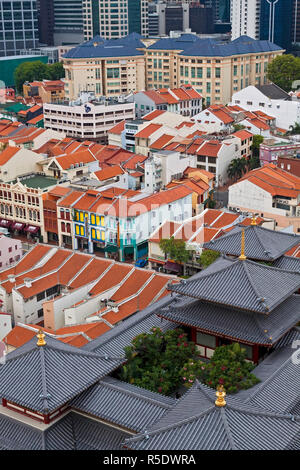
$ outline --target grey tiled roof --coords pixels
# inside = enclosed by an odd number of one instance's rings
[[[211,392],[206,391],[206,387],[197,382],[184,396],[170,412],[151,428],[146,430],[136,436],[126,439],[124,443],[126,447],[136,450],[258,450],[286,449],[298,446],[297,441],[300,430],[300,419],[294,416],[292,420],[290,415],[264,411],[252,405],[246,405],[232,397],[226,397],[227,403],[225,407],[216,407]]]
[[[284,255],[279,258],[274,262],[274,266],[275,266],[282,269],[290,271],[294,271],[300,273],[300,258],[289,256]]]
[[[166,319],[184,325],[195,327],[208,333],[220,335],[247,343],[254,344],[259,344],[267,346],[272,346],[299,321],[300,313],[300,295],[293,295],[281,304],[268,315],[244,311],[222,306],[207,302],[194,300],[184,296],[176,298],[172,304],[160,310],[160,315]]]
[[[71,403],[72,408],[85,412],[134,431],[138,431],[152,424],[175,405],[176,401],[175,399],[137,387],[110,377],[107,377],[98,383],[84,392],[74,399]]]
[[[174,323],[158,318],[155,314],[159,309],[171,302],[172,299],[170,295],[164,297],[160,300],[149,306],[143,310],[133,315],[103,335],[88,343],[81,348],[81,350],[92,351],[98,354],[106,355],[114,357],[117,356],[124,357],[124,347],[129,345],[134,337],[142,333],[149,332],[152,327],[160,327],[163,331],[177,327]]]
[[[236,259],[226,262],[228,263],[213,272],[204,270],[196,279],[192,278],[180,282],[171,286],[170,290],[187,296],[196,298],[211,302],[247,310],[264,313],[270,312],[300,288],[300,274],[282,270],[259,263],[248,260],[243,260]]]
[[[34,427],[0,414],[0,449],[5,450],[111,450],[120,449],[121,444],[130,434],[109,426],[103,423],[92,420],[87,417],[82,416],[75,412],[70,412],[45,430],[44,432]]]
[[[99,355],[94,354],[63,343],[57,340],[47,336],[45,346],[36,346],[37,338],[35,337],[30,341],[8,355],[6,362],[0,368],[0,396],[20,405],[43,413],[52,411],[64,404],[79,393],[106,375],[118,366],[119,362],[109,359],[105,359]]]
[[[228,233],[218,238],[204,244],[204,248],[214,250],[224,254],[239,256],[241,252],[241,233],[243,229],[245,232],[245,254],[247,258],[264,261],[273,261],[281,256],[294,246],[298,244],[300,240],[300,236],[276,231],[270,230],[260,226],[250,226],[245,227],[243,226],[236,226]]]

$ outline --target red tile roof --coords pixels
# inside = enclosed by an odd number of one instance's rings
[[[151,112],[142,117],[142,119],[146,121],[150,121],[161,115],[165,113],[167,111],[159,110],[155,110]]]
[[[137,133],[136,132],[135,137],[142,138],[148,138],[155,132],[162,127],[160,124],[152,124],[154,123],[150,124],[143,129]]]
[[[95,175],[99,181],[104,181],[106,180],[122,174],[124,173],[124,172],[120,166],[116,165],[117,166],[107,167],[105,169],[94,172]]]
[[[1,166],[6,164],[10,159],[20,151],[20,147],[12,147],[8,146],[1,152],[0,153],[0,164]]]
[[[233,134],[233,135],[239,138],[243,141],[244,140],[249,139],[254,136],[253,135],[252,133],[246,130],[243,129],[238,131],[234,133]]]
[[[112,287],[120,283],[124,278],[133,268],[133,266],[123,264],[115,263],[109,270],[96,284],[90,291],[91,295],[97,295],[106,291]]]
[[[154,142],[150,145],[150,148],[159,149],[161,149],[174,138],[174,136],[166,134],[164,134],[160,137]]]
[[[108,130],[108,133],[120,135],[125,128],[125,124],[126,122],[125,120],[121,122],[115,125],[115,126]]]

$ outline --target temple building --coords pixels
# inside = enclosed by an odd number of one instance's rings
[[[251,258],[271,261],[280,257],[286,246],[292,245],[288,235],[270,231],[258,226],[250,226],[245,228],[238,227],[209,245],[217,246],[219,250],[237,254],[237,243],[240,239],[240,257],[221,256],[206,269],[187,280],[183,280],[169,289],[174,295],[171,303],[158,311],[158,315],[185,328],[196,345],[200,357],[210,359],[217,347],[235,342],[240,343],[246,350],[248,360],[258,363],[279,344],[290,344],[294,336],[290,332],[300,319],[300,274],[299,270],[288,270],[247,259],[246,253],[250,254]],[[267,238],[269,232],[281,238],[274,246]],[[297,237],[291,236],[293,240],[297,242]],[[245,243],[245,238],[249,244]]]

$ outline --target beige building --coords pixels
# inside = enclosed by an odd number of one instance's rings
[[[91,41],[68,51],[64,57],[64,66],[66,71],[65,90],[66,96],[75,100],[80,91],[92,91],[97,95],[115,96],[119,94],[153,89],[170,88],[177,88],[184,84],[190,84],[204,97],[206,106],[212,103],[221,104],[227,104],[234,93],[250,85],[262,85],[267,83],[266,73],[268,64],[276,57],[284,52],[282,48],[267,41],[259,41],[243,36],[229,43],[219,43],[211,39],[201,39],[193,34],[184,34],[177,38],[164,38],[147,47],[137,36],[133,34],[117,41],[115,45],[110,41],[102,40],[98,37]]]

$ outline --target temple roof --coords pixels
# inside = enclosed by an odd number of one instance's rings
[[[0,397],[24,407],[43,413],[48,413],[58,408],[116,368],[120,364],[117,360],[108,358],[79,349],[47,336],[45,346],[38,346],[36,337],[6,356],[6,362],[0,368]]]
[[[269,315],[253,312],[243,311],[206,302],[199,300],[193,300],[188,297],[175,298],[172,304],[160,310],[160,315],[164,318],[175,322],[179,324],[196,328],[209,334],[220,335],[236,341],[240,341],[249,344],[259,344],[267,347],[271,347],[287,333],[299,321],[300,301],[300,296],[293,295],[273,310]]]
[[[226,397],[227,404],[223,407],[216,407],[214,391],[196,381],[193,386],[183,397],[170,412],[150,428],[135,436],[125,440],[124,444],[128,448],[136,450],[245,450],[300,449],[300,444],[298,436],[300,431],[300,417],[294,416],[291,420],[291,415],[266,411],[256,406],[240,402],[238,398]],[[272,399],[272,395],[268,399]]]
[[[274,263],[274,266],[285,270],[294,271],[300,273],[300,258],[291,256],[288,256],[284,255],[276,260]]]
[[[245,234],[245,254],[247,258],[265,261],[273,261],[281,256],[294,246],[298,244],[300,239],[298,235],[294,234],[295,235],[267,229],[258,225],[251,225],[249,226],[236,226],[228,233],[203,245],[205,249],[209,249],[217,251],[224,254],[239,256],[241,251],[241,233],[244,228]]]
[[[128,429],[135,431],[139,431],[155,422],[174,406],[176,402],[175,398],[168,397],[121,381],[111,377],[107,377],[88,389],[74,399],[71,403],[72,408],[82,411]],[[139,411],[133,413],[133,410]]]
[[[248,260],[232,259],[226,258],[218,260],[207,269],[196,276],[169,287],[171,291],[187,296],[211,302],[245,310],[264,313],[269,313],[300,288],[300,273],[287,271]]]

